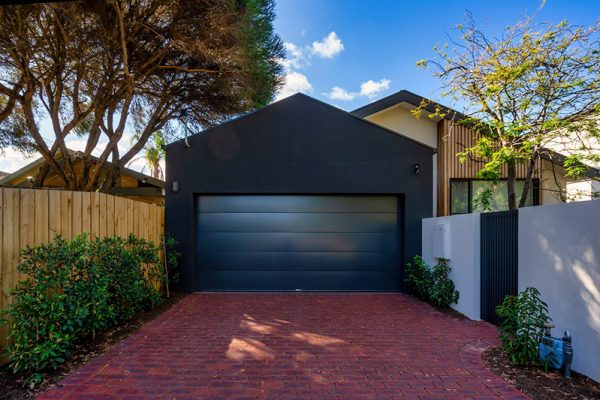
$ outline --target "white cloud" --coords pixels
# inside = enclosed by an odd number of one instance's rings
[[[283,86],[276,95],[275,100],[280,100],[298,92],[309,93],[313,92],[313,87],[306,75],[298,71],[310,65],[310,61],[312,57],[317,56],[325,58],[332,58],[344,49],[342,42],[335,32],[331,32],[321,41],[314,41],[311,46],[300,46],[291,42],[285,42],[284,47],[286,51],[286,58],[279,60],[285,71],[285,81]],[[358,95],[355,93],[350,93],[339,87],[334,87],[328,95],[335,99],[350,100]],[[303,31],[302,36],[306,33]]]
[[[332,31],[321,41],[316,41],[312,43],[311,49],[312,53],[324,58],[332,58],[344,50],[344,46],[340,38]]]
[[[353,92],[349,92],[346,90],[340,87],[336,86],[334,86],[329,93],[324,93],[326,96],[333,100],[337,100],[348,101],[352,100],[357,97],[357,93]]]
[[[360,95],[370,98],[374,98],[381,92],[388,89],[391,81],[387,79],[382,79],[378,81],[369,80],[365,82],[361,83],[360,91]]]
[[[383,91],[388,89],[391,81],[385,78],[378,81],[369,80],[361,83],[359,92],[352,92],[338,86],[334,86],[329,93],[322,93],[326,96],[333,100],[351,101],[357,97],[365,97],[372,99],[379,95]]]
[[[87,145],[87,137],[81,138],[66,140],[65,143],[68,149],[76,151],[84,152]],[[99,156],[105,148],[107,141],[103,138],[92,151],[92,156]]]
[[[286,58],[281,60],[280,62],[287,70],[292,69],[299,69],[304,67],[309,64],[304,54],[304,50],[295,44],[290,42],[285,42],[284,47],[286,51]]]
[[[298,92],[307,93],[313,91],[313,88],[307,77],[303,74],[299,72],[295,71],[290,71],[286,73],[284,86],[281,88],[276,97],[276,101],[292,95]]]
[[[36,153],[29,155],[21,152],[11,147],[5,148],[0,153],[0,171],[10,173],[14,172],[19,169],[30,163],[40,156]]]

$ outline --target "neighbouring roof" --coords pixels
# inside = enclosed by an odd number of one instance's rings
[[[426,103],[425,110],[431,113],[435,113],[438,108],[445,110],[447,114],[445,118],[457,121],[467,118],[466,115],[458,111],[406,90],[402,90],[398,92],[354,110],[350,112],[351,114],[361,118],[369,116],[399,104],[402,103],[407,103],[415,107],[419,107],[424,102]]]
[[[41,157],[37,159],[14,172],[3,176],[0,174],[0,186],[3,186],[29,172],[34,168],[42,166],[46,161]],[[130,176],[138,180],[143,181],[148,184],[160,188],[165,188],[165,182],[161,180],[128,168],[121,168],[121,174],[124,175]],[[70,157],[75,160],[82,157],[82,153],[78,151],[69,150]],[[97,160],[97,157],[91,156],[91,160]],[[107,161],[106,165],[111,165],[112,163]]]
[[[9,173],[1,171],[0,172],[0,179],[4,178],[4,177],[9,175]]]
[[[395,106],[402,103],[406,103],[416,107],[420,106],[424,101],[426,105],[424,109],[432,114],[438,109],[443,109],[446,113],[445,118],[449,120],[458,121],[468,118],[468,116],[458,111],[406,90],[402,90],[386,97],[356,109],[350,112],[353,115],[362,118],[364,118]],[[564,165],[564,161],[566,156],[551,149],[546,148],[544,153],[540,156],[544,159],[551,162],[557,162],[560,166]],[[591,178],[596,178],[600,177],[600,170],[589,165],[587,176]]]

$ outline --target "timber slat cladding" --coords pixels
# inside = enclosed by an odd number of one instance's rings
[[[444,119],[438,123],[438,216],[450,215],[450,180],[463,178],[472,179],[478,178],[477,174],[482,168],[484,163],[478,160],[469,159],[463,163],[460,162],[458,154],[475,145],[480,135],[474,131],[468,128],[448,120]],[[521,164],[517,166],[517,178],[526,178],[527,172],[527,165]],[[533,177],[539,178],[540,168],[539,162]],[[507,167],[503,165],[502,172],[502,177],[507,177]]]
[[[93,237],[116,236],[127,237],[130,233],[158,244],[164,228],[164,207],[156,205],[101,193],[79,192],[39,189],[0,188],[0,309],[6,309],[11,301],[9,293],[24,276],[19,276],[16,266],[19,260],[19,252],[22,248],[48,242],[59,234],[67,240],[85,232],[90,233]],[[5,353],[9,327],[5,324],[0,326],[0,364],[8,360]]]

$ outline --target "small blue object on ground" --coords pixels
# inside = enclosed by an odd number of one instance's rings
[[[544,336],[539,344],[539,350],[540,358],[543,362],[549,359],[549,365],[556,369],[561,369],[564,363],[563,341],[560,339],[548,336]]]

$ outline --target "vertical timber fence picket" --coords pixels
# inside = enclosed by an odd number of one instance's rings
[[[481,319],[496,324],[500,322],[495,310],[497,306],[503,302],[505,296],[517,294],[518,288],[518,210],[480,214],[480,225],[481,233],[480,248],[481,266],[481,293]]]
[[[20,248],[50,242],[57,234],[66,239],[70,239],[82,233],[88,233],[93,237],[118,236],[127,237],[130,233],[158,244],[163,233],[164,221],[164,208],[156,205],[101,193],[76,192],[57,190],[0,188],[0,309],[6,309],[11,302],[10,292],[22,277],[17,270]],[[7,344],[8,328],[5,323],[0,329],[0,364],[7,361],[5,350]]]

